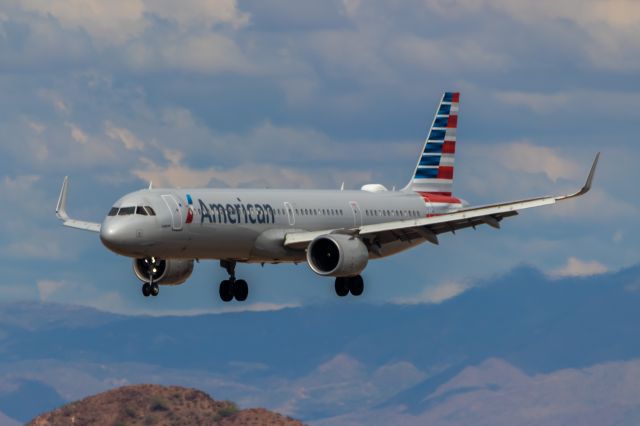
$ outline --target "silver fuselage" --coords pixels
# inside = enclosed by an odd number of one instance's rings
[[[460,208],[460,204],[441,203],[431,204],[414,192],[390,191],[370,192],[366,191],[306,190],[190,189],[148,189],[128,194],[117,201],[113,207],[151,206],[156,215],[122,215],[107,216],[102,224],[100,234],[103,244],[112,251],[125,256],[137,258],[153,256],[164,258],[201,259],[226,259],[247,262],[301,262],[305,260],[305,251],[286,248],[283,243],[286,234],[291,232],[357,228],[362,225],[374,224],[409,219],[450,212]],[[383,245],[372,257],[383,257],[400,252],[421,243],[423,238],[409,241],[395,241]]]

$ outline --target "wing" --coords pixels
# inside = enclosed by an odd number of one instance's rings
[[[69,217],[66,211],[68,184],[68,177],[65,176],[56,208],[56,216],[63,221],[63,225],[73,228],[96,232],[100,232],[101,225],[99,223],[75,220],[70,218]]]
[[[505,218],[517,215],[520,210],[553,204],[557,202],[580,196],[586,193],[590,190],[599,158],[599,152],[595,158],[587,179],[583,187],[575,193],[566,195],[534,198],[462,209],[452,213],[432,217],[367,225],[352,229],[334,229],[310,232],[294,232],[286,235],[284,245],[288,247],[302,249],[311,241],[318,236],[330,233],[348,233],[353,235],[368,236],[372,237],[381,244],[393,241],[423,239],[438,245],[437,235],[443,233],[476,226],[486,224],[496,228],[500,228],[500,221]]]

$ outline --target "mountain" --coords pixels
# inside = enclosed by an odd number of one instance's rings
[[[127,384],[142,383],[172,384],[200,388],[214,396],[237,401],[240,406],[263,406],[312,423],[337,424],[404,417],[408,425],[426,419],[435,424],[466,424],[436,416],[436,412],[465,413],[491,424],[506,424],[486,407],[475,404],[473,398],[490,400],[501,392],[523,395],[519,408],[531,415],[544,411],[549,425],[587,401],[608,401],[602,412],[640,425],[640,411],[628,408],[634,403],[640,407],[640,389],[608,377],[633,377],[640,355],[640,265],[616,272],[587,277],[553,279],[530,267],[520,267],[503,276],[476,283],[470,290],[437,305],[372,305],[363,300],[338,300],[333,303],[274,311],[162,317],[112,315],[87,308],[42,304],[13,304],[0,307],[0,412],[23,422],[66,401],[70,401]],[[543,411],[540,398],[530,400],[524,396],[537,390],[569,404],[568,409]],[[591,393],[570,392],[572,386],[583,388],[589,380],[576,380],[570,373],[585,377],[597,370],[601,381],[591,383]],[[610,397],[620,388],[627,389],[634,398],[618,403]],[[541,377],[558,384],[556,388],[541,386]],[[25,386],[32,386],[34,398],[23,398]],[[480,374],[486,378],[475,383],[467,378]]]
[[[197,390],[173,386],[145,385],[138,385],[118,388],[68,404],[51,412],[40,415],[27,424],[31,426],[49,426],[75,424],[101,426],[124,425],[155,425],[159,426],[180,425],[203,425],[238,426],[242,425],[303,426],[300,422],[263,409],[238,410],[234,403],[215,401],[205,393]]]

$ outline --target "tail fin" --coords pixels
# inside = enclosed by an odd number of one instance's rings
[[[403,191],[409,191],[436,194],[450,196],[452,191],[457,126],[460,92],[445,92],[440,102],[412,178]]]

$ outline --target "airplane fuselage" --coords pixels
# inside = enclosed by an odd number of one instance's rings
[[[355,229],[361,226],[424,217],[452,212],[462,206],[460,201],[452,197],[442,197],[432,202],[415,193],[382,190],[377,192],[345,190],[281,190],[201,189],[150,189],[129,193],[116,202],[110,215],[106,217],[101,227],[101,239],[106,247],[121,255],[137,258],[152,256],[181,259],[229,259],[246,262],[302,262],[305,258],[304,251],[286,248],[283,244],[286,233],[305,231],[319,231],[327,229]],[[372,257],[384,257],[412,247],[425,241],[423,238],[410,241],[395,241],[381,246]],[[152,207],[154,215],[137,214],[143,206]],[[119,213],[125,208],[126,214]]]

